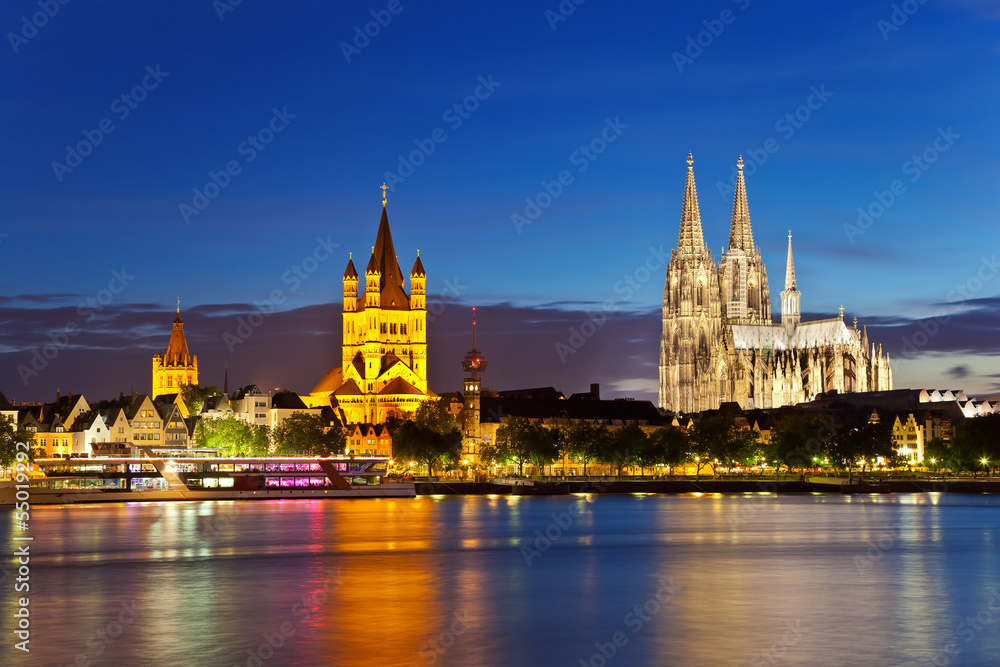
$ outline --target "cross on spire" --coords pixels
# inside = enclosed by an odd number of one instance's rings
[[[387,191],[388,187],[384,182],[382,186],[380,186],[383,192],[383,206],[385,206],[387,202],[386,189]]]
[[[177,314],[179,314],[180,301],[180,297],[178,297],[177,300]]]

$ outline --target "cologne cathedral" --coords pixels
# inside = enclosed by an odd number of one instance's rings
[[[660,353],[659,406],[671,412],[694,412],[718,408],[723,402],[736,402],[744,409],[771,408],[811,401],[818,394],[892,390],[892,375],[888,355],[868,339],[867,330],[845,324],[842,307],[838,317],[801,322],[801,295],[796,285],[790,232],[784,285],[781,295],[780,323],[773,323],[767,273],[759,247],[754,245],[741,158],[739,162],[729,242],[717,265],[704,241],[693,171],[693,159],[690,153],[677,249],[672,252],[665,279]]]

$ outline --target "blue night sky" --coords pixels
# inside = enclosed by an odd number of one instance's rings
[[[484,385],[498,389],[552,385],[569,394],[600,381],[604,397],[655,398],[664,261],[677,239],[688,151],[693,152],[705,238],[717,261],[728,238],[735,159],[743,154],[754,234],[766,261],[775,314],[783,281],[787,230],[791,229],[805,317],[831,317],[840,305],[892,353],[896,387],[949,387],[980,395],[1000,390],[998,230],[1000,9],[993,0],[910,1],[908,16],[889,2],[806,3],[741,0],[692,3],[565,1],[277,3],[198,0],[172,3],[70,2],[43,18],[37,1],[9,0],[0,7],[2,98],[0,197],[0,391],[15,400],[51,400],[57,388],[97,399],[132,389],[149,392],[151,354],[166,347],[177,297],[205,384],[247,384],[307,392],[339,358],[341,278],[350,251],[363,268],[375,240],[383,180],[390,183],[388,211],[400,264],[408,273],[419,247],[428,276],[431,388],[439,393],[461,389],[460,361],[469,341],[469,306],[480,306],[480,346],[491,361]],[[281,300],[238,346],[222,340],[276,291]],[[555,349],[609,300],[595,333],[568,356]],[[48,342],[58,353],[43,365],[34,353]]]

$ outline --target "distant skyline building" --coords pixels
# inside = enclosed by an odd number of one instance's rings
[[[345,424],[382,424],[390,417],[405,419],[413,414],[421,402],[435,395],[427,388],[426,273],[418,252],[410,276],[410,294],[407,295],[393,242],[386,209],[385,187],[383,183],[383,206],[375,245],[365,271],[362,286],[351,253],[343,278],[343,329],[342,366],[329,371],[313,390],[307,401],[310,406],[328,404],[337,409]]]
[[[152,362],[152,400],[163,394],[173,394],[180,393],[182,387],[186,385],[199,385],[197,357],[190,354],[184,332],[184,325],[180,315],[180,300],[178,299],[177,311],[166,353],[162,355],[158,352],[153,355]]]
[[[677,249],[672,252],[665,279],[660,350],[659,407],[674,412],[693,412],[718,408],[721,403],[735,401],[744,409],[773,408],[809,401],[819,394],[892,390],[892,373],[888,356],[867,339],[867,330],[845,325],[842,306],[838,317],[801,323],[801,295],[796,286],[790,230],[784,289],[781,293],[781,324],[772,323],[767,273],[759,247],[754,243],[743,171],[743,160],[739,159],[729,244],[717,265],[704,242],[693,169],[693,157],[690,153]]]

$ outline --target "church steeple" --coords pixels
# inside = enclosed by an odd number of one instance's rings
[[[796,283],[791,239],[792,235],[790,229],[788,235],[788,244],[785,281],[785,291],[792,291],[796,290]]]
[[[729,242],[729,249],[739,248],[749,255],[755,251],[744,177],[742,155],[737,162],[738,170]]]
[[[163,355],[157,352],[153,355],[152,364],[152,395],[154,399],[159,395],[179,392],[183,385],[198,385],[198,364],[197,357],[190,354],[184,331],[184,324],[180,316],[178,299],[177,313],[172,325],[172,331],[166,351]]]
[[[693,170],[693,157],[690,152],[687,159],[688,167],[678,244],[678,252],[684,256],[700,255],[705,249],[704,239],[701,224],[699,207]]]
[[[781,322],[790,331],[800,322],[801,314],[800,305],[801,295],[796,286],[792,247],[792,236],[790,230],[788,236],[788,248],[786,268],[785,288],[781,293]]]

